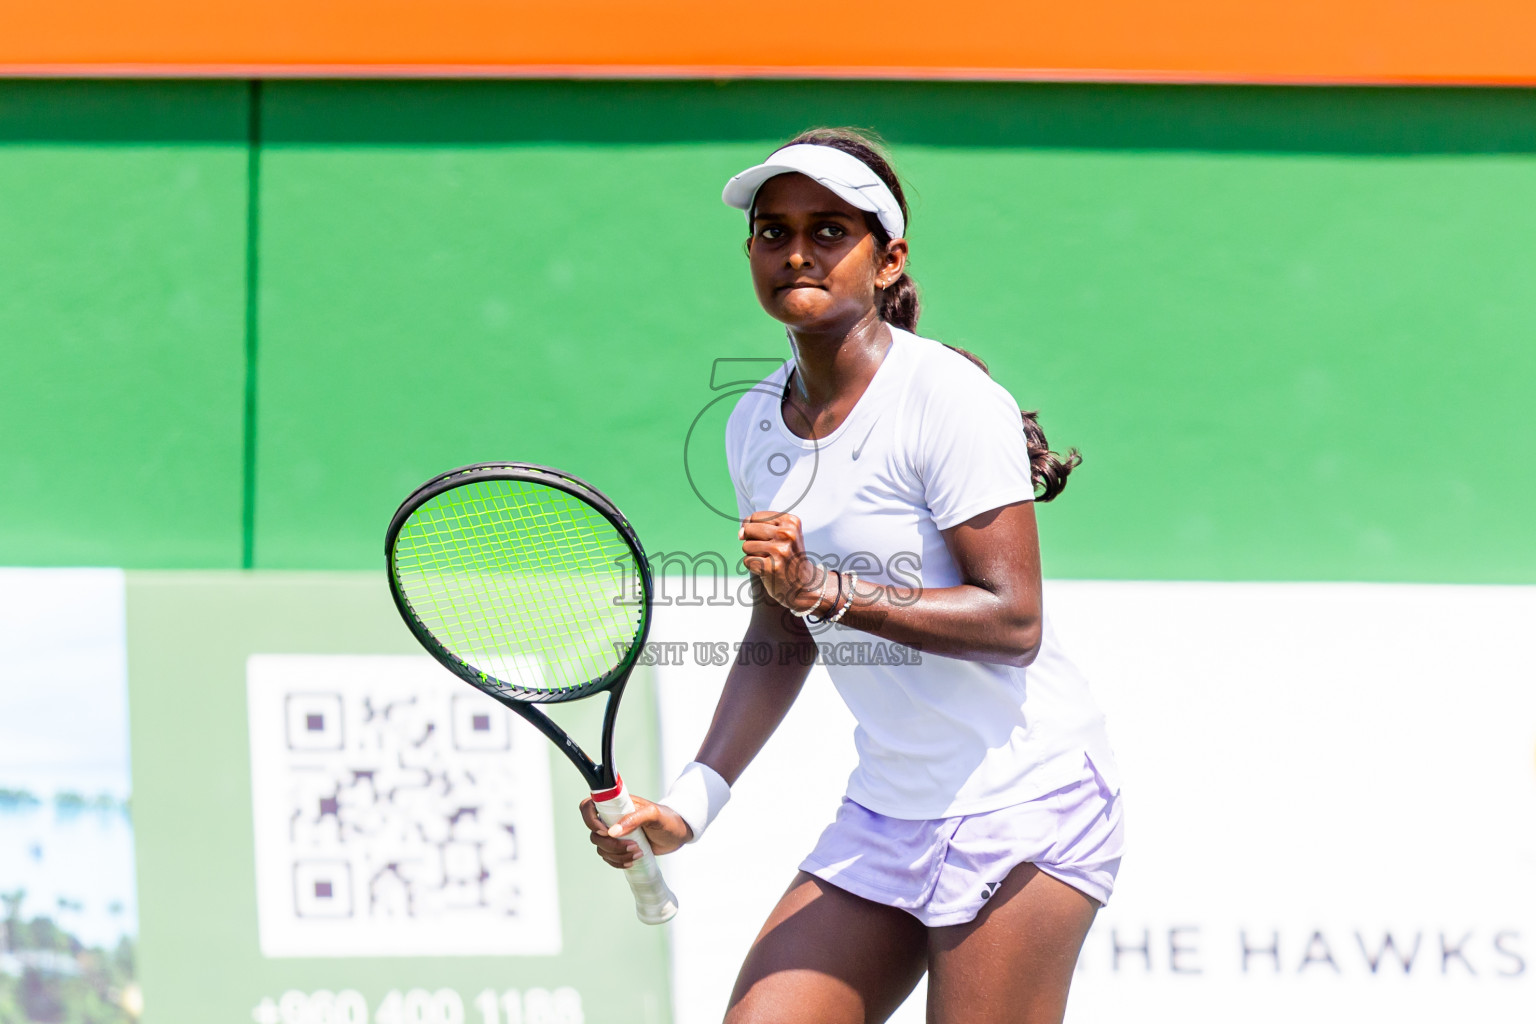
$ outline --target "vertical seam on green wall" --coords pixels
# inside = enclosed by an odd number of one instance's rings
[[[252,79],[248,87],[247,187],[244,300],[244,387],[242,477],[242,568],[254,568],[254,554],[256,494],[256,421],[259,279],[260,170],[261,144],[261,80]]]

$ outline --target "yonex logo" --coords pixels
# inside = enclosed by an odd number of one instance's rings
[[[1001,886],[1001,882],[983,884],[982,890],[982,900],[984,901],[991,898]]]

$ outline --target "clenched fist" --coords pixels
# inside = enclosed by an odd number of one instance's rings
[[[804,614],[820,604],[824,611],[833,594],[827,593],[833,584],[826,569],[813,563],[805,553],[801,521],[793,514],[762,511],[753,513],[744,523],[739,533],[746,568],[760,580],[765,591],[773,600],[794,612]]]

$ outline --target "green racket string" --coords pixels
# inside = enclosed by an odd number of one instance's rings
[[[559,489],[528,481],[488,479],[456,487],[433,497],[415,510],[401,527],[394,544],[394,570],[399,590],[422,625],[458,660],[498,682],[551,696],[569,695],[610,672],[636,637],[642,621],[641,582],[634,552],[611,523],[589,504]]]

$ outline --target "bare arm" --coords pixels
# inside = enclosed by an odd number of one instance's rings
[[[733,785],[782,721],[801,690],[813,662],[814,641],[802,621],[763,594],[760,581],[754,580],[752,618],[744,638],[745,644],[766,646],[775,655],[767,666],[739,660],[731,667],[709,728],[695,759],[708,765]]]
[[[708,765],[733,785],[782,721],[801,690],[813,662],[814,642],[805,625],[764,593],[760,581],[754,580],[752,616],[742,645],[767,645],[774,655],[767,666],[740,657],[729,670],[724,688],[696,760]],[[590,797],[581,802],[582,815],[591,832],[591,840],[606,863],[623,868],[638,860],[638,844],[621,837],[642,827],[656,854],[672,852],[693,837],[687,823],[669,807],[634,796],[636,810],[611,828],[601,823]]]
[[[859,582],[841,624],[903,645],[950,657],[1020,666],[1029,664],[1038,652],[1041,633],[1041,572],[1035,516],[1032,502],[1019,502],[980,514],[942,533],[963,580],[959,586],[921,590]],[[784,607],[803,612],[815,602],[825,571],[809,563],[805,555],[800,522],[794,515],[760,511],[743,526],[742,537],[747,567],[758,576],[770,597]],[[840,600],[852,584],[850,575],[835,572],[827,588],[840,587]],[[825,602],[820,613],[831,613]]]

